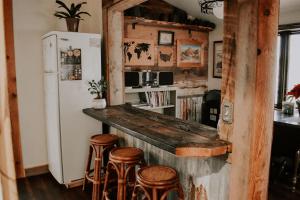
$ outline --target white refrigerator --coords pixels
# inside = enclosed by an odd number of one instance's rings
[[[44,82],[46,123],[47,133],[48,158],[49,170],[58,182],[67,185],[84,177],[85,163],[87,159],[89,146],[89,139],[91,135],[101,132],[101,123],[89,117],[82,113],[83,108],[91,107],[93,97],[88,93],[88,81],[93,80],[100,80],[101,76],[101,61],[100,38],[100,34],[73,33],[68,32],[50,32],[42,37],[43,43]]]

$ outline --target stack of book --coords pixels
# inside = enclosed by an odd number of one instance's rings
[[[170,99],[170,91],[154,91],[150,92],[145,92],[145,93],[147,104],[153,107],[158,107],[167,106],[171,104]]]

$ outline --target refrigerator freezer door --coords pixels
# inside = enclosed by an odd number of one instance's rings
[[[59,80],[60,100],[61,133],[62,141],[62,157],[63,161],[64,183],[67,184],[74,180],[77,180],[84,177],[85,166],[87,158],[89,146],[89,140],[91,135],[99,133],[101,126],[99,122],[83,114],[82,109],[89,107],[91,107],[93,98],[88,91],[88,81],[93,79],[98,81],[101,77],[100,41],[100,38],[93,38],[81,35],[74,37],[58,38],[58,50],[68,48],[81,50],[82,80]]]
[[[44,73],[44,82],[45,100],[46,124],[47,134],[48,156],[48,161],[49,169],[52,174],[59,183],[63,183],[62,161],[61,154],[61,139],[60,130],[59,113],[58,80],[58,73]]]
[[[44,39],[43,40],[43,58],[44,68],[44,72],[48,73],[57,72],[57,39],[56,41],[57,36],[55,35],[51,35]]]

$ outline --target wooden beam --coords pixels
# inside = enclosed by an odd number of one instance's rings
[[[222,105],[226,102],[230,102],[234,104],[233,119],[233,124],[227,124],[223,121],[220,128],[222,139],[228,139],[233,145],[233,152],[231,158],[232,165],[230,177],[230,200],[251,199],[267,199],[269,163],[271,152],[273,117],[273,106],[274,98],[276,50],[278,27],[278,16],[279,0],[225,0],[224,37],[224,44],[222,92]]]
[[[120,0],[118,1],[114,1],[114,3],[110,6],[110,10],[112,11],[116,11],[123,12],[125,10],[140,4],[148,0]]]
[[[5,18],[1,17],[0,22],[0,72],[1,76],[0,77],[0,178],[1,182],[0,186],[2,187],[3,196],[3,200],[14,199],[18,200],[18,194],[16,184],[16,175],[14,159],[13,150],[13,141],[11,129],[11,124],[9,103],[8,82],[7,68],[8,68],[6,60],[5,40],[4,25],[4,19]],[[4,11],[3,0],[0,0],[0,16],[4,15]]]
[[[9,98],[9,103],[11,123],[12,129],[13,145],[16,173],[18,178],[25,177],[25,172],[23,164],[22,151],[20,131],[19,123],[18,100],[17,92],[16,73],[15,63],[14,42],[13,20],[12,5],[12,0],[4,0],[4,4],[5,36],[6,51],[7,69],[8,86]]]
[[[108,99],[109,105],[116,105],[124,103],[124,78],[123,47],[123,42],[124,20],[123,11],[129,8],[139,4],[147,0],[119,0],[121,1],[116,1],[107,8],[103,8],[103,24],[103,30],[105,41],[106,39],[105,49],[107,73],[107,78],[109,82],[108,95]]]
[[[108,33],[107,37],[108,41],[108,50],[107,48],[108,55],[109,77],[109,98],[110,105],[116,105],[124,103],[124,86],[123,79],[124,75],[123,74],[124,70],[123,65],[123,47],[122,49],[123,43],[123,17],[122,12],[118,11],[114,11],[108,10]]]

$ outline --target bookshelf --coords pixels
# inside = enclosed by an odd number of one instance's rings
[[[125,88],[125,101],[126,103],[130,103],[135,107],[142,109],[149,110],[155,112],[172,116],[176,116],[176,94],[177,88],[172,86],[168,86],[170,87],[163,87],[153,88],[149,87],[139,88]]]

